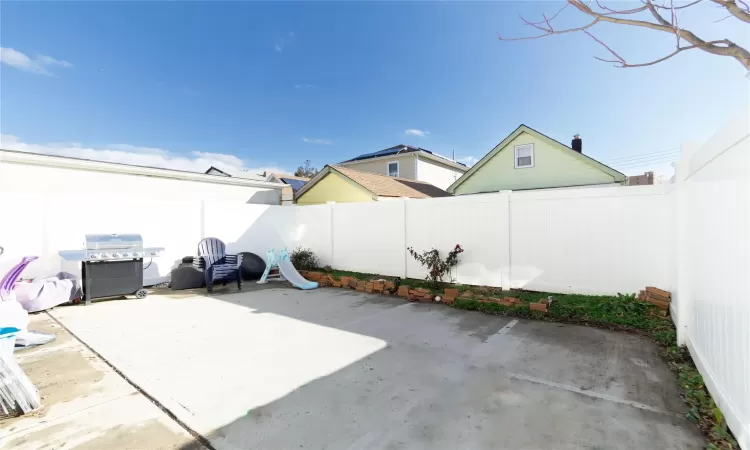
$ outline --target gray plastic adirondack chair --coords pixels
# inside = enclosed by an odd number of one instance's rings
[[[242,280],[240,267],[242,262],[242,255],[226,255],[226,245],[220,240],[216,238],[205,238],[198,244],[198,256],[196,259],[199,266],[204,272],[206,286],[208,293],[212,292],[214,283],[218,281],[224,284],[228,281],[236,281],[239,289],[242,287]]]

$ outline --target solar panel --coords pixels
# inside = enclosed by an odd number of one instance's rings
[[[281,178],[282,181],[291,186],[294,192],[298,191],[306,182],[301,180],[286,178]]]
[[[401,149],[401,147],[396,147],[398,148],[387,149],[375,152],[360,155],[352,159],[353,160],[367,159],[373,157],[384,156],[398,153]]]

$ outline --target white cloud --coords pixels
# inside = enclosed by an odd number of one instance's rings
[[[293,86],[297,89],[315,89],[316,87],[316,86],[309,84],[296,84]]]
[[[48,56],[42,55],[38,55],[32,59],[23,53],[11,48],[0,47],[0,62],[21,70],[41,75],[54,76],[47,68],[57,66],[57,67],[70,68],[74,66],[69,62],[62,60],[58,60]]]
[[[406,130],[405,130],[404,134],[414,136],[424,137],[430,134],[430,132],[422,130],[416,129],[408,129]]]
[[[274,47],[277,52],[282,52],[286,46],[294,42],[295,36],[295,32],[290,32],[286,35],[277,37],[275,42]]]
[[[103,148],[90,148],[77,143],[65,143],[33,144],[23,142],[14,135],[0,134],[0,148],[10,150],[109,162],[151,167],[155,167],[202,173],[212,166],[238,177],[243,174],[259,174],[265,171],[278,172],[286,171],[274,164],[263,165],[257,164],[250,164],[234,155],[226,154],[195,151],[188,154],[181,154],[158,148],[136,146],[125,144],[109,145]]]
[[[458,158],[457,161],[465,164],[470,167],[477,163],[479,159],[473,156],[469,156],[462,158]]]
[[[319,139],[309,138],[305,137],[304,139],[303,137],[303,142],[314,144],[325,145],[329,145],[333,144],[333,141],[329,139]]]

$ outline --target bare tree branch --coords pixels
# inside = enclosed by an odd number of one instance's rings
[[[585,33],[598,43],[607,49],[611,54],[617,58],[617,61],[614,61],[604,60],[600,58],[595,58],[603,61],[610,62],[618,62],[623,65],[627,62],[617,53],[603,42],[597,38],[592,34],[586,30],[584,30],[584,34]]]
[[[713,2],[726,8],[730,13],[743,22],[750,23],[750,13],[747,12],[747,4],[744,4],[746,10],[744,10],[733,0],[710,0]]]
[[[566,2],[564,6],[561,8],[553,15],[549,18],[550,21],[555,19],[559,14],[569,6],[569,3]],[[531,24],[538,25],[544,22],[535,22]]]
[[[654,23],[640,20],[635,20],[600,14],[594,11],[579,0],[568,0],[572,5],[580,11],[596,19],[612,23],[647,28],[659,31],[671,33],[675,32],[670,23],[660,15],[651,0],[646,0],[648,8],[652,15],[658,23]],[[679,29],[679,36],[695,46],[699,46],[702,50],[713,54],[732,57],[743,65],[745,69],[750,70],[750,52],[730,41],[725,39],[727,46],[704,45],[707,43],[693,33],[684,29]]]
[[[750,71],[750,51],[727,39],[707,41],[688,30],[681,28],[676,11],[696,5],[703,0],[696,0],[685,5],[675,6],[673,0],[663,0],[663,5],[657,5],[651,0],[641,0],[644,6],[626,10],[616,10],[602,4],[599,0],[594,1],[601,11],[596,11],[591,8],[591,0],[567,0],[567,3],[549,18],[543,13],[543,21],[532,22],[520,17],[524,24],[545,32],[541,35],[513,38],[497,37],[507,41],[537,39],[556,34],[562,34],[582,31],[602,46],[617,59],[613,60],[595,59],[615,63],[620,67],[639,67],[656,64],[670,58],[683,51],[697,48],[711,54],[732,57]],[[668,55],[648,63],[638,64],[628,64],[624,58],[603,42],[590,33],[588,29],[600,22],[604,22],[650,29],[672,34],[676,39],[676,50]],[[593,18],[592,22],[580,27],[556,30],[551,22],[570,4],[579,11]],[[750,24],[750,9],[744,0],[710,0],[714,3],[728,10],[733,16]],[[655,21],[637,20],[621,17],[638,13],[646,10],[650,12]],[[669,11],[669,20],[660,14],[658,10]],[[682,40],[687,41],[690,45],[682,46]]]
[[[735,17],[731,14],[730,14],[726,16],[713,22],[713,23],[717,23],[732,17]]]
[[[546,28],[542,26],[539,26],[539,23],[529,22],[531,21],[526,20],[523,16],[519,16],[520,19],[527,25],[540,30],[544,31],[548,34],[553,34],[554,32],[555,31],[550,28]]]
[[[556,34],[562,34],[575,32],[579,31],[583,31],[589,28],[599,22],[598,18],[592,21],[592,22],[586,25],[581,27],[568,29],[564,30],[552,31],[544,29],[544,28],[532,25],[534,23],[529,22],[522,18],[524,22],[539,29],[547,31],[544,35],[531,36],[514,38],[506,38],[498,36],[498,40],[511,41],[537,39],[551,35]]]
[[[672,7],[668,7],[661,5],[653,5],[658,9],[671,9],[678,10],[688,8],[703,1],[704,0],[697,0],[688,4],[679,6]]]
[[[634,64],[624,63],[616,67],[624,68],[628,68],[643,67],[653,65],[664,61],[674,56],[683,51],[697,48],[701,47],[697,45],[690,45],[692,46],[681,47],[677,49],[673,52],[666,56],[647,63]],[[706,44],[716,44],[724,42],[722,41],[711,41]]]

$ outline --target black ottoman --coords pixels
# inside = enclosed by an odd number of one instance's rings
[[[171,277],[170,288],[173,290],[178,290],[200,288],[205,285],[205,279],[204,272],[195,268],[190,264],[184,264],[172,270]]]
[[[243,280],[259,280],[264,272],[266,267],[266,264],[264,260],[256,254],[248,252],[243,252],[239,254],[242,255],[241,274]]]

